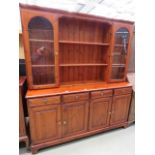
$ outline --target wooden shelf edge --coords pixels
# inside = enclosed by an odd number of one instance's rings
[[[125,67],[125,64],[112,64],[112,67]]]
[[[61,67],[65,67],[74,66],[108,66],[108,64],[60,64]]]
[[[46,40],[43,39],[29,39],[30,42],[46,42],[53,43],[55,41],[49,40],[44,39]]]
[[[54,67],[56,65],[32,65],[32,67]]]
[[[105,46],[109,46],[110,44],[109,43],[105,43],[93,42],[86,42],[82,41],[84,42],[80,41],[82,42],[78,41],[70,41],[60,40],[59,43],[70,44],[76,44],[89,45],[94,45]]]

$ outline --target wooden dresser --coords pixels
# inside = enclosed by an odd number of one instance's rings
[[[132,87],[126,80],[126,76],[130,54],[130,48],[133,32],[133,22],[113,19],[108,18],[76,13],[72,13],[60,10],[46,8],[20,4],[20,8],[25,56],[27,78],[28,82],[28,90],[26,95],[30,122],[30,135],[31,149],[32,153],[36,153],[39,149],[73,140],[91,135],[115,128],[122,127],[126,127],[128,124],[128,117],[131,97]]]
[[[23,106],[23,99],[25,98],[24,87],[25,83],[26,85],[26,77],[24,76],[20,76],[19,79],[19,142],[24,142],[26,143],[26,147],[28,148],[29,142],[28,137],[26,132],[25,121]]]

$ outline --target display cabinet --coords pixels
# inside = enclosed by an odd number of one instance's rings
[[[50,16],[49,14],[37,12],[25,11],[23,10],[21,15],[22,19],[22,23],[24,43],[24,48],[26,60],[26,65],[29,89],[36,89],[53,87],[58,85],[58,58],[57,41],[56,41],[58,36],[57,27],[57,22],[55,18]]]
[[[130,52],[130,45],[132,37],[133,30],[133,26],[128,24],[123,24],[119,22],[115,22],[114,26],[113,43],[112,47],[111,62],[110,75],[110,82],[124,81],[126,80],[126,76],[128,64]]]
[[[130,55],[130,44],[132,37],[133,22],[113,19],[83,14],[66,12],[66,11],[26,5],[20,4],[21,19],[22,24],[27,75],[29,89],[26,96],[29,114],[31,142],[31,149],[32,153],[36,153],[39,149],[96,134],[108,130],[120,127],[126,127],[128,124],[128,114],[129,112],[132,87],[126,80],[126,75],[129,57]]]

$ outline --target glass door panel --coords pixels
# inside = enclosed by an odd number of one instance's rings
[[[120,79],[124,78],[124,76],[125,68],[123,67],[114,67],[113,65],[112,70],[111,79]]]
[[[35,85],[39,85],[54,84],[55,82],[55,64],[54,53],[53,28],[52,24],[46,19],[42,17],[33,17],[29,23],[28,27],[30,48],[31,60],[32,68],[33,84]]]
[[[113,80],[117,79],[116,80],[122,79],[124,78],[125,68],[127,56],[128,45],[129,37],[129,33],[127,29],[125,28],[121,28],[117,30],[115,34],[115,40],[114,49],[112,57],[112,68],[111,79]]]

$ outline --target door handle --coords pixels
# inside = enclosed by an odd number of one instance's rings
[[[68,123],[65,121],[63,121],[63,125],[66,125]]]
[[[58,125],[61,125],[61,121],[58,121]]]

